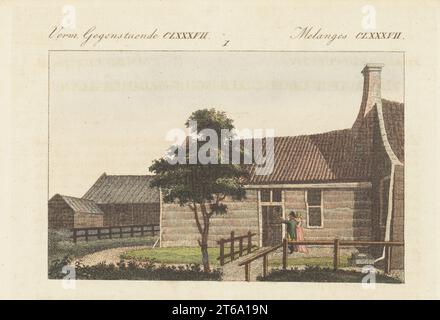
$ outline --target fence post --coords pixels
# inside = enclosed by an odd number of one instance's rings
[[[246,263],[245,266],[245,281],[249,282],[250,280],[250,263]]]
[[[112,239],[112,229],[113,228],[109,227],[109,238]]]
[[[224,264],[224,240],[222,239],[220,239],[220,265],[223,266]]]
[[[141,237],[145,236],[144,235],[144,226],[141,226]]]
[[[386,271],[385,269],[386,274],[390,274],[391,272],[391,246],[389,245],[387,246],[386,247],[386,257],[387,255],[386,264]]]
[[[87,243],[88,241],[89,230],[87,228],[85,231],[85,239]]]
[[[263,278],[265,278],[267,274],[268,264],[268,259],[267,255],[264,255],[263,258]]]
[[[231,261],[235,260],[234,259],[234,231],[231,231],[231,242],[230,249]]]
[[[247,248],[247,253],[250,254],[252,250],[252,235],[251,231],[248,231],[248,236],[247,234],[248,239]]]
[[[122,238],[122,227],[119,227],[120,238]]]
[[[97,230],[98,235],[97,233],[98,239],[99,241],[101,238],[101,230],[99,227]]]
[[[283,258],[282,256],[283,261],[282,262],[283,266],[283,270],[286,270],[287,268],[287,256],[288,242],[287,238],[284,238],[283,241]]]
[[[334,241],[334,261],[333,261],[334,266],[334,270],[335,272],[338,268],[339,264],[339,240],[337,237]]]
[[[77,230],[75,229],[73,229],[73,241],[76,245],[77,241]]]
[[[239,241],[239,256],[241,257],[243,254],[243,238],[240,238]]]

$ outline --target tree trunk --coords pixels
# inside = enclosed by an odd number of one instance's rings
[[[200,242],[202,243],[200,244],[202,256],[202,261],[204,272],[209,272],[210,270],[209,256],[208,251],[208,247],[207,243]]]
[[[201,240],[198,241],[201,249],[202,259],[203,268],[205,272],[209,272],[210,268],[208,248],[208,244],[209,226],[210,218],[204,203],[201,203],[200,206],[202,215],[203,227],[198,214],[197,205],[195,202],[192,207],[194,215],[199,232],[201,236]]]

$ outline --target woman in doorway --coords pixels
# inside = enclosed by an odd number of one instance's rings
[[[300,213],[295,215],[296,227],[296,240],[299,241],[303,241],[304,239],[302,224],[303,223],[303,219]],[[297,252],[304,253],[308,253],[308,250],[305,245],[298,245],[297,248]]]
[[[289,240],[297,240],[296,228],[297,224],[296,215],[294,211],[289,212],[289,219],[287,220],[282,220],[281,222],[285,224],[286,224],[287,228],[286,229],[287,235]],[[298,251],[297,246],[293,244],[289,244],[290,255],[291,253]]]

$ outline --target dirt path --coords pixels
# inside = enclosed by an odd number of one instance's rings
[[[151,248],[151,246],[133,246],[129,247],[123,247],[108,249],[89,254],[75,260],[73,263],[80,261],[84,265],[89,266],[96,265],[100,263],[111,264],[117,264],[120,260],[120,256],[126,252],[132,250],[148,248]]]

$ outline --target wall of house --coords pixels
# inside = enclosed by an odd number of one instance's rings
[[[393,196],[393,216],[391,236],[392,241],[404,241],[404,166],[396,166],[395,169],[394,181]],[[391,269],[404,269],[404,247],[392,247],[391,262]]]
[[[372,179],[372,198],[373,202],[372,219],[372,231],[373,239],[377,241],[383,241],[385,237],[385,225],[380,223],[381,217],[387,216],[387,207],[382,205],[383,199],[388,199],[389,195],[389,189],[381,188],[381,181],[388,177],[391,179],[391,161],[385,149],[382,136],[380,135],[380,131],[378,121],[375,121],[373,140],[373,144]],[[396,165],[395,170],[393,192],[392,196],[393,200],[391,204],[393,209],[392,213],[393,217],[391,224],[391,241],[403,241],[404,237],[404,165]],[[403,269],[404,265],[404,247],[396,247],[392,249],[392,269]],[[383,252],[383,247],[377,247],[370,251],[377,257],[381,256]]]
[[[306,190],[285,190],[285,205],[286,215],[293,210],[302,214],[304,221],[303,227],[304,233],[304,237],[308,240],[332,240],[336,238],[350,240],[371,240],[371,189],[367,188],[339,189],[322,189],[322,206],[323,224],[322,228],[307,228],[307,215]]]
[[[236,235],[243,235],[250,231],[258,234],[258,211],[257,190],[248,190],[246,199],[241,201],[234,201],[228,198],[224,202],[228,207],[228,213],[220,216],[213,216],[210,221],[209,246],[218,246],[216,241],[222,238],[230,237],[230,232],[234,231]],[[163,203],[162,208],[161,235],[161,247],[188,246],[198,246],[197,240],[201,238],[195,222],[193,211],[187,207],[182,207],[177,204],[169,204]],[[259,244],[259,237],[254,237],[255,244]]]
[[[76,212],[74,215],[74,227],[76,228],[97,227],[102,227],[103,225],[103,214],[94,214],[88,213]]]
[[[49,229],[70,229],[74,227],[74,214],[73,210],[69,207],[61,197],[55,197],[49,201],[48,206],[48,223]]]
[[[138,225],[151,224],[159,224],[160,214],[160,203],[146,203],[144,204],[99,204],[99,206],[104,213],[104,226]]]
[[[383,140],[379,129],[378,121],[374,121],[373,150],[372,173],[372,191],[373,189],[372,197],[373,201],[372,222],[372,229],[373,239],[377,241],[383,241],[385,233],[385,225],[380,223],[381,217],[387,214],[387,210],[382,204],[383,199],[388,199],[389,194],[389,190],[381,188],[381,181],[390,176],[391,170],[391,162],[383,144]],[[377,255],[382,255],[382,248],[377,248]]]

